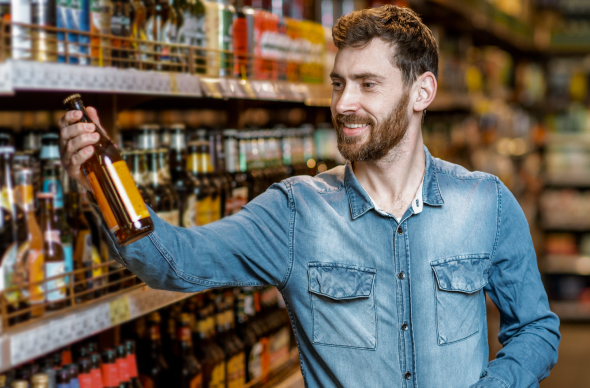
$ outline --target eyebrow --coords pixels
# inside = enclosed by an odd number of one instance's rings
[[[352,74],[350,78],[353,80],[370,78],[378,80],[382,80],[384,77],[377,74],[368,72],[366,72],[362,73]],[[343,79],[346,77],[341,76],[341,75],[331,71],[330,76],[332,78],[338,78]]]

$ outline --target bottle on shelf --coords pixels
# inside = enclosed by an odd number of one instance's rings
[[[218,343],[224,351],[226,358],[226,382],[227,386],[237,386],[242,387],[245,383],[245,361],[244,346],[243,342],[239,339],[235,333],[233,301],[233,295],[230,289],[223,292],[219,291],[216,300],[217,308],[219,312],[216,319],[220,320],[217,325],[218,335]]]
[[[33,171],[28,168],[22,168],[15,173],[17,200],[20,206],[24,210],[27,226],[27,234],[28,246],[26,262],[26,268],[28,273],[29,293],[29,302],[31,306],[31,317],[38,317],[44,314],[44,310],[43,306],[44,300],[44,294],[42,282],[44,278],[44,261],[43,250],[44,244],[43,235],[35,214],[35,207],[33,183]]]
[[[203,387],[203,381],[202,368],[196,357],[194,356],[192,343],[190,323],[190,319],[188,313],[181,313],[178,325],[177,340],[176,349],[177,347],[177,358],[174,363],[173,372],[174,379],[178,382],[174,385],[181,388]]]
[[[78,359],[78,365],[79,371],[78,378],[79,384],[79,388],[94,388],[91,372],[91,363],[90,359],[84,357]]]
[[[111,60],[112,56],[111,49],[111,42],[108,37],[100,36],[98,35],[110,35],[111,31],[111,16],[113,12],[113,3],[109,0],[89,0],[90,4],[90,25],[91,37],[90,42],[91,46],[90,51],[90,61],[93,66],[107,67],[111,66]]]
[[[56,2],[44,0],[33,0],[30,2],[31,10],[31,24],[38,26],[37,28],[33,28],[31,32],[33,59],[43,62],[56,62],[58,58],[57,55],[57,37],[54,31],[38,27],[56,27]]]
[[[12,388],[29,388],[29,386],[28,381],[24,380],[16,380],[12,382],[11,387]]]
[[[146,40],[147,38],[146,34],[147,12],[146,7],[142,0],[133,0],[131,4],[133,8],[133,18],[131,21],[131,37],[140,40]],[[133,41],[131,46],[135,51],[133,57],[138,60],[142,60],[143,56],[144,48],[141,42]]]
[[[41,373],[37,373],[32,376],[31,381],[31,388],[49,388],[49,377],[47,374]],[[0,384],[0,386],[4,386],[2,385]]]
[[[91,378],[93,383],[93,387],[102,387],[103,382],[102,361],[100,354],[95,350],[91,352],[91,347],[89,347],[89,352],[91,364],[91,372],[90,370]]]
[[[207,225],[210,222],[212,213],[215,213],[214,200],[217,194],[216,189],[211,182],[202,160],[209,158],[209,144],[205,141],[193,141],[188,144],[188,155],[186,163],[186,169],[192,176],[195,182],[193,193],[195,202],[194,211],[189,207],[184,218],[186,227]]]
[[[17,205],[17,198],[15,198],[15,188],[13,178],[12,159],[14,152],[14,146],[1,146],[0,151],[0,208],[1,212],[0,223],[1,254],[0,263],[0,290],[5,290],[27,281],[27,257],[28,241],[26,217],[21,207]],[[10,324],[15,324],[28,319],[28,314],[18,312],[28,307],[28,300],[29,291],[27,287],[22,288],[18,287],[3,293],[3,297],[8,304],[8,314],[15,314],[8,320]]]
[[[126,360],[129,376],[130,388],[143,388],[138,376],[138,370],[136,358],[136,352],[135,341],[131,340],[125,340],[124,344],[126,352]]]
[[[116,361],[117,360],[116,349],[106,349],[102,354],[102,384],[103,388],[119,388],[121,383],[118,369]]]
[[[224,146],[225,166],[230,178],[231,192],[231,196],[229,201],[226,201],[226,215],[236,214],[248,201],[248,194],[247,175],[240,165],[240,159],[239,146],[237,138],[238,131],[233,129],[228,129],[223,131],[224,141]]]
[[[220,193],[220,218],[233,214],[231,211],[233,205],[231,180],[232,182],[232,177],[228,172],[226,167],[224,150],[223,135],[222,131],[212,131],[210,134],[210,153],[214,171],[213,172],[213,180],[216,184]]]
[[[195,184],[193,177],[185,170],[187,154],[186,147],[185,124],[174,124],[170,126],[171,135],[170,139],[169,164],[171,184],[176,192],[178,198],[179,226],[189,227],[193,222],[186,222],[185,217],[187,213],[194,213],[195,198],[192,194]]]
[[[138,354],[139,379],[144,388],[148,388],[152,387],[157,388],[161,388],[166,387],[170,377],[170,369],[166,361],[163,356],[160,330],[161,318],[159,312],[152,312],[148,318],[148,328],[146,332],[147,338],[143,340],[142,352]]]
[[[95,151],[89,160],[84,163],[82,167],[109,229],[114,235],[119,245],[126,245],[150,234],[153,230],[153,223],[142,198],[135,184],[128,168],[119,151],[100,126],[96,125],[97,131],[100,135],[100,140],[94,147]],[[69,110],[80,110],[84,114],[80,122],[93,122],[86,113],[83,103],[79,94],[74,94],[63,101]]]
[[[117,357],[116,362],[120,384],[119,387],[122,388],[131,388],[129,366],[127,360],[127,351],[124,344],[119,344],[116,348]]]
[[[79,369],[77,365],[73,363],[69,363],[63,368],[67,368],[70,378],[70,388],[80,388],[79,375]]]
[[[134,8],[130,0],[112,0],[113,8],[113,12],[111,16],[111,33],[112,35],[124,38],[133,38],[132,23],[135,17],[134,12]],[[134,67],[132,60],[131,45],[131,41],[124,39],[112,39],[111,43],[112,47],[113,66],[123,68]]]
[[[52,311],[63,308],[66,303],[66,284],[63,275],[65,271],[65,257],[61,241],[55,219],[53,208],[54,194],[50,193],[38,193],[37,197],[41,211],[40,221],[44,239],[44,267],[45,279],[55,278],[44,283],[45,296],[45,300],[48,304],[45,310]]]
[[[57,370],[56,377],[56,388],[70,388],[70,377],[68,369],[64,367]]]
[[[147,186],[145,178],[147,175],[147,171],[145,171],[145,152],[138,150],[132,150],[126,149],[122,151],[122,155],[128,166],[139,191],[147,206],[149,206],[153,209],[155,209],[155,200],[153,191]]]
[[[196,306],[197,306],[195,326],[193,334],[193,338],[195,345],[195,355],[202,366],[203,370],[203,387],[225,386],[225,356],[222,349],[212,340],[212,333],[211,329],[214,321],[209,317],[209,310],[205,304],[204,295],[202,294],[198,296]]]
[[[209,211],[209,222],[213,222],[219,220],[222,214],[223,184],[219,178],[218,174],[215,173],[213,161],[213,152],[208,131],[204,129],[199,129],[197,132],[197,139],[201,142],[202,146],[199,153],[199,165],[201,172],[207,179],[213,190],[212,193]]]

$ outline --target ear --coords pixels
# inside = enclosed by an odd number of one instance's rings
[[[435,77],[432,72],[426,72],[420,75],[414,84],[415,89],[413,94],[414,98],[413,110],[416,112],[421,112],[425,110],[432,102],[436,95],[437,89],[437,82]]]

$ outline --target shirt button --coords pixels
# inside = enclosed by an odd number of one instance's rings
[[[412,374],[410,372],[406,372],[404,376],[406,380],[412,379],[411,378]]]
[[[405,274],[403,271],[399,273],[398,276],[399,279],[403,279],[405,278]]]
[[[408,325],[407,323],[403,323],[401,327],[402,330],[404,331],[408,330]]]
[[[403,230],[401,226],[399,228],[398,226],[397,232],[398,230],[398,234],[402,234],[403,232]]]

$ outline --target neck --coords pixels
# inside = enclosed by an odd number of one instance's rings
[[[426,163],[421,130],[417,125],[413,130],[411,125],[406,135],[386,156],[377,161],[353,162],[353,170],[358,181],[371,197],[377,206],[401,220],[404,214],[415,195],[424,175]]]

